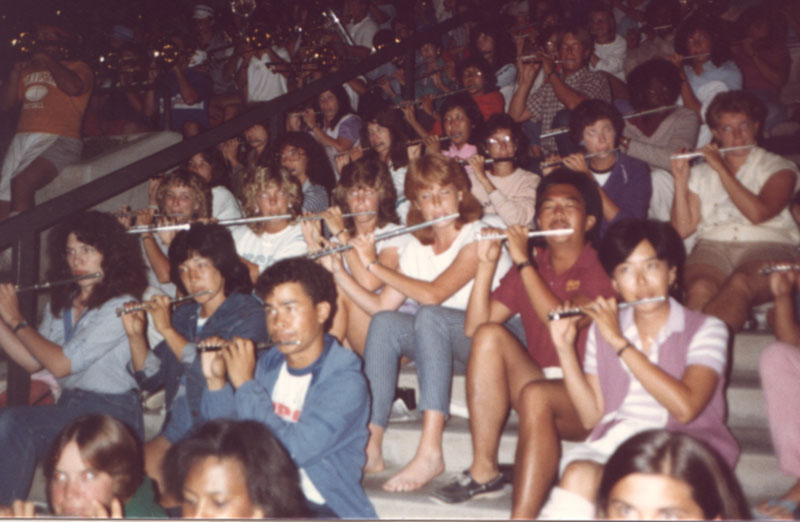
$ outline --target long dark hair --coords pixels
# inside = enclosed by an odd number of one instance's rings
[[[66,247],[68,235],[74,232],[78,240],[97,249],[102,255],[101,269],[103,273],[103,279],[94,286],[87,302],[88,309],[98,308],[110,299],[120,296],[129,295],[140,301],[147,286],[146,268],[137,237],[131,234],[127,234],[123,226],[111,215],[96,211],[87,211],[71,218],[54,229],[48,241],[48,250],[50,267],[47,273],[48,280],[61,280],[73,277],[66,259]],[[56,317],[60,317],[63,310],[71,306],[72,299],[78,288],[77,282],[72,284],[54,287],[51,293],[51,311]]]
[[[323,147],[317,140],[307,133],[291,131],[282,135],[276,142],[272,150],[271,161],[268,166],[280,166],[280,158],[281,150],[287,146],[292,146],[303,150],[307,159],[307,165],[306,174],[312,183],[323,186],[329,195],[335,186],[336,177]]]
[[[681,22],[676,31],[674,43],[676,52],[685,56],[690,54],[688,50],[688,41],[691,36],[697,32],[704,32],[708,34],[711,40],[711,61],[714,65],[719,66],[726,61],[730,59],[730,48],[728,44],[727,39],[721,32],[717,30],[717,24],[704,15],[696,14]]]
[[[224,157],[221,151],[215,146],[211,146],[198,152],[201,156],[211,167],[211,178],[208,184],[210,188],[219,186],[223,186],[230,189],[230,173]],[[187,168],[188,170],[188,161]]]
[[[233,239],[227,228],[216,224],[193,224],[189,230],[179,232],[169,246],[170,276],[171,281],[185,294],[187,292],[180,276],[179,266],[188,259],[196,255],[209,259],[225,280],[224,291],[226,297],[235,292],[249,294],[252,289],[252,284],[248,270],[237,254]]]
[[[409,136],[405,122],[399,110],[391,108],[383,108],[369,115],[364,120],[368,123],[362,126],[362,143],[369,144],[368,127],[370,123],[375,124],[388,129],[391,138],[391,142],[389,154],[393,168],[407,167],[408,163],[407,143]],[[373,150],[369,150],[366,155],[378,157]]]
[[[353,112],[348,94],[342,85],[337,85],[327,89],[336,97],[339,107],[337,112],[334,116],[330,123],[330,129],[334,128],[343,117],[348,114]],[[318,96],[314,103],[316,111],[320,111],[319,96]],[[326,125],[321,114],[318,119],[319,124],[324,127]],[[328,91],[323,91],[321,94]]]
[[[289,454],[266,426],[256,421],[237,421],[225,419],[218,419],[207,423],[194,433],[170,448],[162,464],[167,492],[179,500],[183,501],[183,486],[193,467],[205,458],[231,459],[237,462],[242,469],[251,503],[261,509],[267,518],[301,518],[309,515],[305,498],[301,489],[299,473]]]
[[[633,436],[617,448],[605,465],[597,496],[598,519],[607,516],[609,496],[613,488],[620,480],[633,473],[661,474],[674,478],[688,485],[693,499],[703,511],[705,521],[720,518],[724,520],[741,520],[750,518],[747,502],[733,473],[714,451],[703,443],[685,434],[668,432],[664,430],[648,430]]]

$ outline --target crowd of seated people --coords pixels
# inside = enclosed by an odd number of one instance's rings
[[[747,324],[754,306],[774,300],[777,343],[764,354],[762,372],[786,375],[765,390],[775,446],[783,469],[798,478],[797,436],[785,421],[798,409],[789,389],[799,341],[793,310],[795,274],[761,275],[773,262],[795,263],[800,238],[796,217],[799,165],[769,149],[764,135],[792,116],[778,96],[790,75],[786,38],[800,27],[800,15],[787,1],[764,2],[726,23],[709,5],[661,1],[507,1],[498,17],[427,37],[416,53],[414,100],[402,100],[407,68],[391,62],[246,129],[242,134],[198,152],[150,181],[148,208],[81,214],[50,237],[52,275],[83,278],[54,294],[38,329],[21,315],[14,285],[0,284],[0,346],[9,357],[53,390],[56,404],[0,409],[0,468],[20,471],[0,481],[0,503],[20,517],[34,508],[24,503],[35,464],[56,444],[46,467],[52,513],[70,514],[55,501],[64,453],[95,475],[113,475],[84,444],[82,430],[117,431],[133,455],[132,481],[75,512],[85,516],[131,515],[128,505],[140,485],[170,514],[188,516],[367,518],[377,515],[361,484],[364,475],[392,470],[381,484],[386,492],[418,491],[445,472],[444,446],[454,373],[465,373],[472,456],[471,467],[431,491],[435,499],[452,504],[512,487],[511,516],[572,518],[675,513],[636,502],[627,474],[657,473],[683,487],[693,481],[654,457],[649,468],[635,469],[632,454],[646,446],[702,462],[723,485],[710,505],[699,494],[682,499],[702,517],[749,515],[731,473],[740,452],[724,420],[729,338]],[[299,1],[271,20],[267,1],[245,16],[223,13],[214,2],[192,4],[170,31],[146,18],[113,32],[127,58],[143,55],[147,38],[159,33],[177,58],[143,66],[139,91],[129,69],[112,80],[126,90],[94,93],[87,63],[60,59],[56,44],[66,30],[42,24],[42,49],[11,69],[0,100],[5,108],[20,105],[19,123],[0,175],[0,219],[31,207],[31,195],[79,153],[78,121],[89,103],[94,129],[175,129],[188,138],[313,81],[477,4],[468,0],[414,1],[413,10],[396,0],[344,0],[334,3],[348,37],[314,25],[315,8]],[[417,371],[422,431],[412,460],[393,463],[388,445],[400,369]],[[144,440],[138,392],[165,390],[165,422],[154,438]],[[497,462],[500,439],[511,408],[520,416],[520,433],[512,475]],[[756,508],[767,516],[796,513],[800,486]],[[223,480],[237,510],[217,510],[210,485]],[[252,464],[270,459],[264,471],[288,477],[278,495]],[[320,41],[330,55],[323,65],[308,58]],[[70,106],[47,121],[37,112],[53,105]],[[561,456],[561,440],[581,441]],[[305,23],[312,31],[276,31]],[[577,306],[578,317],[556,318]]]

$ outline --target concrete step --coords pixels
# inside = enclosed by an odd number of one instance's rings
[[[444,453],[446,472],[420,491],[408,493],[385,493],[380,487],[382,483],[399,470],[414,456],[421,429],[420,419],[398,422],[391,422],[385,435],[384,454],[387,464],[387,471],[378,475],[367,476],[364,481],[365,487],[381,518],[404,518],[413,517],[436,518],[508,518],[510,510],[511,491],[508,487],[496,498],[482,498],[459,505],[443,505],[430,498],[430,493],[442,485],[446,484],[471,464],[472,450],[468,421],[462,418],[452,417],[448,423],[444,437]],[[788,477],[781,472],[773,452],[768,430],[765,426],[731,428],[743,452],[734,471],[750,503],[754,505],[787,489],[794,483],[794,478]],[[513,464],[517,440],[517,419],[511,416],[502,434],[499,449],[499,462]],[[563,442],[562,453],[576,443]]]

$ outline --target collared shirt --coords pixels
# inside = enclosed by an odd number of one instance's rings
[[[776,216],[762,223],[754,224],[747,219],[733,202],[723,185],[717,172],[707,163],[702,163],[690,169],[689,190],[700,196],[700,221],[696,233],[697,239],[724,241],[763,241],[793,244],[800,242],[800,234],[787,204]],[[792,189],[793,195],[798,189],[797,179],[799,172],[797,166],[791,161],[755,146],[749,153],[745,162],[735,174],[736,179],[748,190],[757,195],[773,174],[782,170],[791,170],[795,175],[795,183]]]
[[[547,81],[538,89],[530,93],[526,104],[531,116],[531,121],[542,123],[542,132],[545,133],[552,129],[552,120],[559,111],[565,108],[564,104],[560,101],[553,88],[551,82]],[[563,79],[567,86],[585,96],[611,102],[611,91],[607,80],[601,73],[589,71],[585,66]],[[545,138],[542,142],[542,148],[548,153],[557,151],[554,138]]]
[[[580,295],[594,299],[599,295],[610,297],[615,295],[610,281],[599,261],[596,252],[587,242],[574,265],[561,274],[557,275],[550,261],[549,249],[546,249],[535,256],[540,276],[559,300],[564,301]],[[560,362],[551,339],[548,325],[540,320],[534,309],[518,270],[512,268],[501,281],[499,287],[491,294],[491,299],[500,302],[514,314],[520,314],[525,332],[529,354],[540,367],[560,367]],[[583,360],[583,354],[585,349],[586,329],[580,331],[576,345],[579,360]]]
[[[311,183],[310,179],[306,179],[302,186],[303,200],[302,210],[315,213],[317,212],[321,212],[328,208],[329,204],[328,194],[323,186]]]

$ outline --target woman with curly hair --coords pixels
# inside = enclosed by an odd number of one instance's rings
[[[5,472],[0,475],[0,504],[10,505],[13,500],[26,498],[37,461],[44,458],[58,432],[73,419],[89,413],[105,413],[125,422],[141,437],[144,430],[137,383],[127,369],[131,356],[124,330],[115,312],[124,302],[140,298],[147,285],[144,262],[135,239],[110,215],[90,210],[56,227],[49,239],[50,281],[85,276],[81,280],[54,288],[51,301],[45,308],[38,330],[28,323],[20,312],[15,287],[11,284],[0,284],[0,344],[8,357],[31,373],[45,369],[57,379],[63,391],[55,405],[47,406],[6,408],[0,412],[0,465]]]
[[[334,191],[334,205],[321,214],[333,237],[343,243],[371,234],[380,234],[401,228],[395,208],[396,194],[394,185],[386,165],[379,160],[363,158],[345,166],[339,183]],[[331,334],[337,335],[340,327],[343,331],[341,337],[347,340],[348,345],[359,354],[363,355],[370,316],[341,291]],[[363,287],[374,292],[380,291],[384,284],[367,269],[356,252],[352,248],[343,254],[348,270]],[[385,266],[396,270],[399,256],[411,237],[405,234],[376,244],[379,261]],[[304,222],[303,229],[310,251],[318,250],[322,247],[319,227],[312,222]],[[343,218],[343,213],[360,213],[370,212],[374,214]]]
[[[249,180],[244,189],[244,209],[246,217],[267,216],[291,216],[260,222],[252,223],[237,228],[233,233],[236,249],[247,267],[253,283],[264,269],[280,259],[302,255],[308,251],[300,225],[292,222],[300,215],[303,202],[303,192],[299,182],[286,168],[272,167],[258,167],[248,176]]]
[[[329,206],[329,194],[333,189],[336,182],[336,178],[323,148],[312,136],[301,132],[287,132],[276,142],[275,149],[277,154],[276,163],[290,172],[301,184],[303,196],[302,211],[307,212],[321,212]]]
[[[131,364],[141,388],[151,391],[165,387],[167,415],[161,434],[144,445],[146,472],[160,484],[161,461],[168,448],[203,423],[200,417],[200,400],[205,382],[200,365],[200,358],[196,356],[198,341],[205,341],[215,345],[216,340],[237,336],[264,342],[267,336],[262,303],[251,295],[252,285],[247,268],[237,255],[233,239],[228,229],[216,224],[194,224],[189,230],[179,232],[169,249],[171,279],[183,295],[194,295],[193,299],[172,312],[169,298],[163,295],[155,296],[146,303],[150,319],[164,340],[149,351],[145,332],[145,313],[141,311],[124,314],[121,319],[129,339]]]

